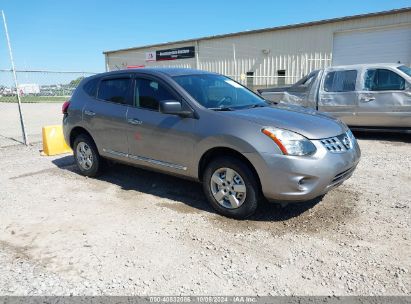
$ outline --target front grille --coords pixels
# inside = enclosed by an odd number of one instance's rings
[[[324,139],[321,140],[322,145],[330,152],[333,153],[341,153],[351,149],[353,144],[349,136],[345,133],[338,136]]]

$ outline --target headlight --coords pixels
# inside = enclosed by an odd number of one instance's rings
[[[282,129],[269,127],[262,129],[262,133],[263,133],[272,139],[278,146],[284,155],[303,156],[313,154],[316,150],[316,148],[312,142],[303,136],[297,133],[290,131]]]
[[[348,129],[348,131],[346,133],[349,138],[351,143],[351,147],[353,147],[354,146],[356,142],[356,138],[355,137],[350,129]]]

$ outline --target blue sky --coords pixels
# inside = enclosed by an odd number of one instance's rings
[[[153,1],[121,0],[72,0],[68,1],[44,0],[29,1],[25,0],[0,0],[0,9],[3,9],[6,15],[17,68],[92,71],[98,72],[104,70],[104,58],[102,51],[225,33],[269,27],[386,10],[411,6],[411,0],[349,0],[341,1],[321,0],[281,1],[259,0],[180,0],[176,1],[158,0]],[[3,26],[0,28],[0,68],[10,68]]]

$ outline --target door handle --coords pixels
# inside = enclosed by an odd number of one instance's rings
[[[90,116],[94,116],[97,114],[95,112],[87,110],[86,111],[85,109],[84,114]]]
[[[324,101],[331,101],[332,99],[333,98],[328,98],[322,97],[321,100]]]
[[[365,103],[370,102],[375,100],[375,97],[362,97],[361,96],[360,101]]]
[[[135,125],[141,125],[143,122],[141,120],[134,118],[132,119],[128,119],[128,123]]]

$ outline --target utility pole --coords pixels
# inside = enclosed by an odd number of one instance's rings
[[[18,104],[19,113],[21,126],[23,139],[24,144],[27,145],[29,144],[28,141],[25,129],[24,119],[23,116],[21,104],[21,99],[19,90],[18,85],[15,67],[12,52],[8,30],[6,20],[6,18],[3,10],[1,11],[5,30],[9,53],[12,67],[12,71],[14,79],[15,86],[16,88],[16,92]]]

